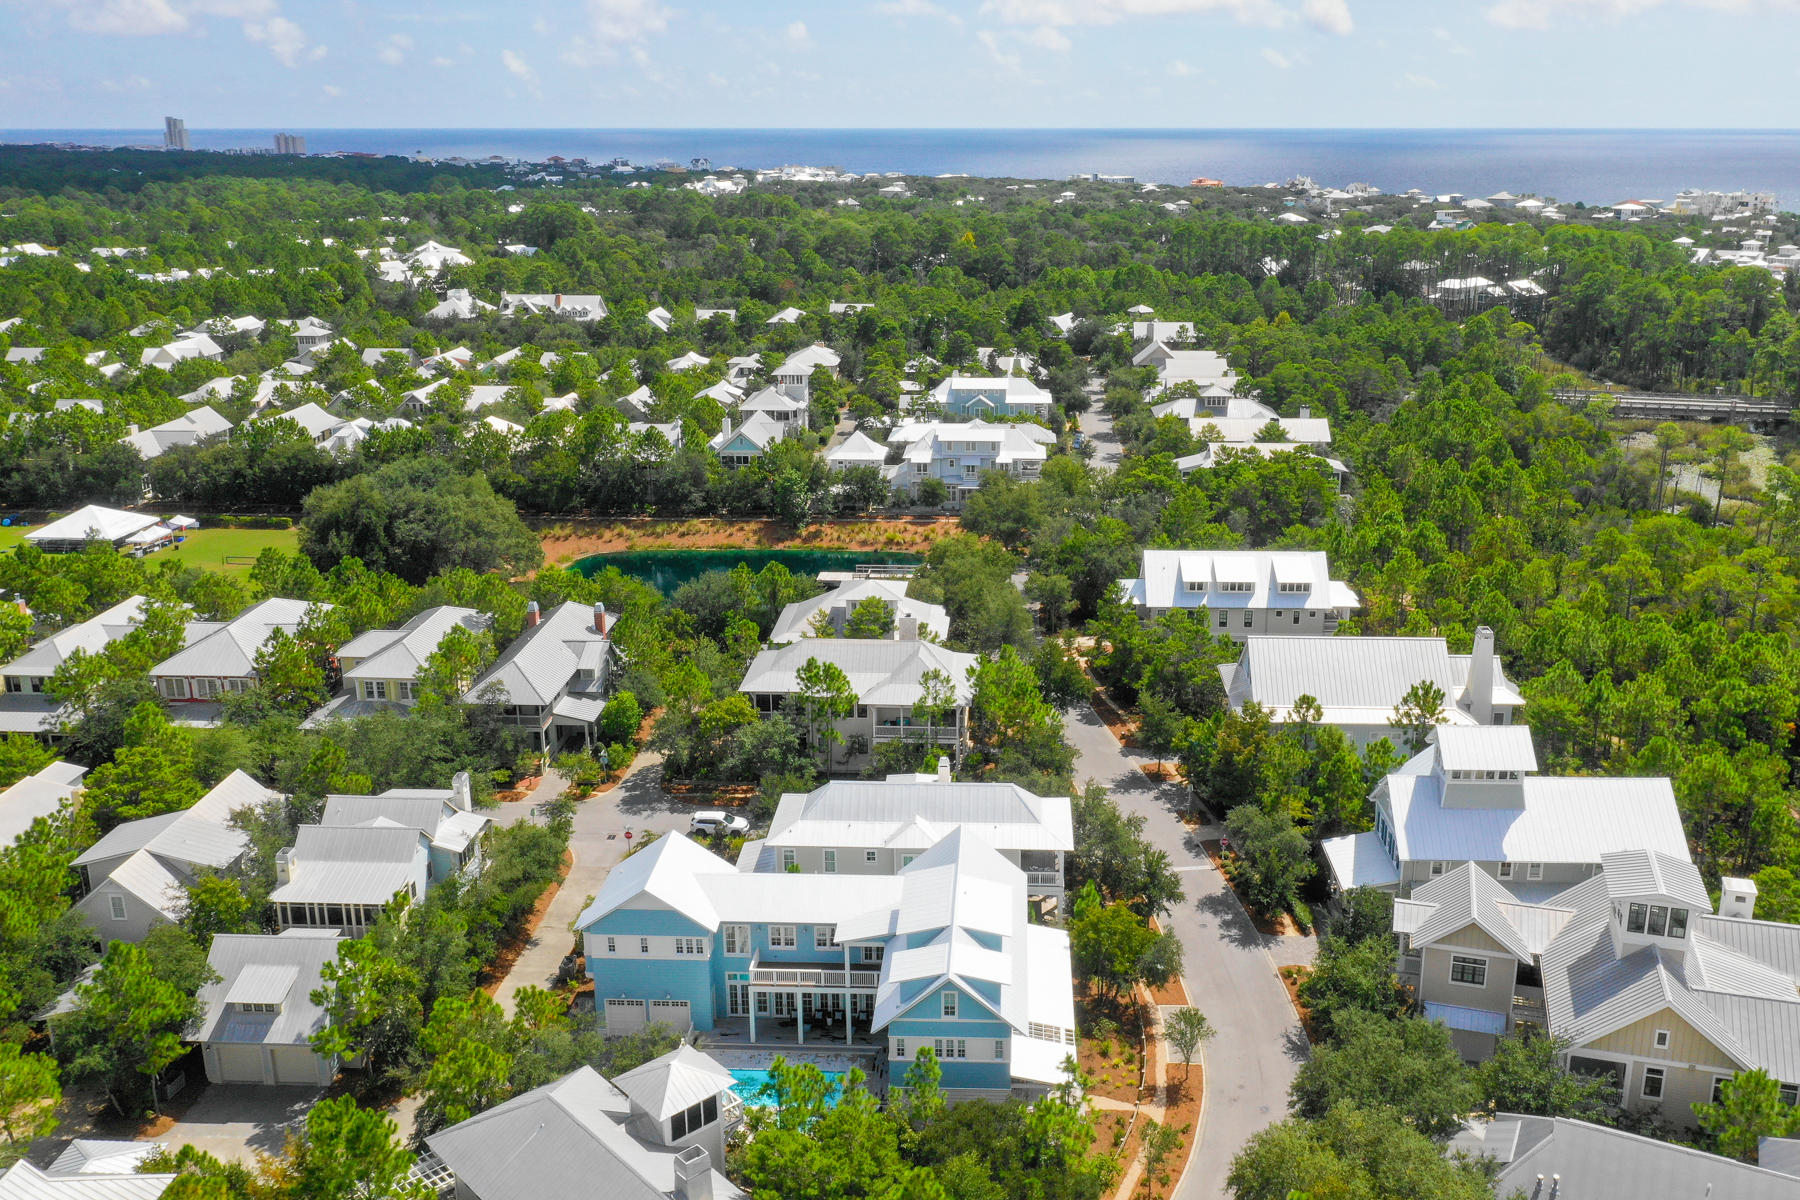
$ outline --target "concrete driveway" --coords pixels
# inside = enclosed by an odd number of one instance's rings
[[[290,1132],[302,1127],[308,1111],[324,1094],[320,1088],[267,1086],[248,1084],[211,1084],[191,1105],[183,1119],[155,1139],[174,1149],[191,1144],[223,1161],[253,1162],[256,1152],[279,1154]]]
[[[1103,783],[1121,811],[1146,815],[1145,837],[1168,854],[1184,883],[1186,901],[1170,914],[1169,926],[1184,944],[1184,980],[1191,1003],[1206,1015],[1218,1034],[1204,1048],[1205,1096],[1199,1145],[1177,1194],[1177,1200],[1213,1200],[1226,1196],[1224,1181],[1232,1158],[1252,1134],[1287,1115],[1287,1090],[1307,1051],[1307,1044],[1277,971],[1277,962],[1309,962],[1312,939],[1280,939],[1260,935],[1201,849],[1201,837],[1217,837],[1216,827],[1189,831],[1178,817],[1184,802],[1183,787],[1153,784],[1138,767],[1149,758],[1121,747],[1090,706],[1083,705],[1067,715],[1066,734],[1077,751],[1076,781]]]
[[[1090,394],[1091,407],[1079,416],[1078,427],[1094,447],[1094,454],[1090,462],[1093,467],[1116,470],[1122,458],[1122,444],[1114,433],[1112,418],[1099,409],[1100,395]]]
[[[626,833],[685,831],[692,806],[677,804],[661,792],[662,766],[659,753],[641,751],[624,779],[610,791],[577,806],[570,841],[574,862],[538,929],[496,992],[496,997],[510,1013],[517,991],[526,986],[551,987],[563,959],[574,946],[573,922],[632,844]],[[534,797],[507,805],[501,819],[508,825],[521,820],[539,820],[531,814],[536,803],[553,799],[567,784],[551,771]]]

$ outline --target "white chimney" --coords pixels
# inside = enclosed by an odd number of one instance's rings
[[[1299,410],[1299,419],[1310,419],[1312,411],[1310,406],[1301,406]]]
[[[1494,711],[1493,700],[1495,668],[1494,661],[1494,634],[1491,628],[1483,626],[1476,628],[1463,699],[1471,716],[1481,725],[1493,724]]]
[[[538,603],[534,600],[528,602],[525,617],[525,623],[527,627],[534,627],[538,625],[541,619],[541,611]]]
[[[679,1200],[713,1200],[712,1173],[709,1153],[701,1146],[689,1146],[675,1155],[674,1168],[674,1196]]]
[[[1722,917],[1747,920],[1753,918],[1758,889],[1753,880],[1736,877],[1722,877],[1718,915]]]
[[[731,424],[729,416],[722,416],[719,436],[722,442],[729,439],[731,432]]]
[[[597,601],[594,606],[593,615],[593,625],[594,631],[604,637],[608,634],[609,626],[609,619],[605,604]]]
[[[915,616],[903,616],[895,619],[894,630],[895,639],[901,641],[919,641],[920,637],[919,619]]]
[[[468,771],[459,771],[453,777],[451,783],[451,801],[458,810],[464,812],[472,812],[472,794],[471,779]]]
[[[287,847],[278,851],[275,858],[275,866],[278,885],[286,885],[292,882],[291,872],[293,847]]]
[[[940,783],[948,783],[952,781],[952,770],[950,757],[941,755],[937,760],[936,781]]]

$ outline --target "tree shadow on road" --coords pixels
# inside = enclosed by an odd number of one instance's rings
[[[598,802],[614,804],[622,814],[641,817],[654,814],[673,812],[687,807],[662,791],[663,767],[660,762],[641,769],[630,775],[613,790],[598,797]]]
[[[1282,1041],[1282,1048],[1284,1055],[1294,1062],[1305,1062],[1310,1058],[1311,1044],[1297,1020],[1284,1034]]]
[[[1196,903],[1196,909],[1214,918],[1223,936],[1233,945],[1242,948],[1260,947],[1264,945],[1264,938],[1250,921],[1234,896],[1226,890],[1201,897]]]

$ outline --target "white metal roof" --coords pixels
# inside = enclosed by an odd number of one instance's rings
[[[485,629],[492,623],[490,618],[474,609],[454,606],[436,606],[416,615],[397,630],[372,630],[358,636],[339,650],[339,659],[357,659],[355,665],[344,671],[344,679],[413,679],[453,627],[460,625],[473,631]]]
[[[151,1141],[127,1141],[75,1138],[45,1171],[50,1176],[134,1174],[143,1160],[164,1149],[163,1143]]]
[[[1273,608],[1277,607],[1360,608],[1360,600],[1346,584],[1331,579],[1326,553],[1317,551],[1145,549],[1140,577],[1121,581],[1121,592],[1127,600],[1152,609],[1191,608]],[[1311,586],[1303,597],[1278,593],[1273,564],[1278,557],[1292,558],[1301,565]],[[1223,592],[1212,586],[1217,582],[1250,582],[1251,592]],[[1189,590],[1188,583],[1204,584],[1204,591]]]
[[[387,823],[355,826],[300,825],[291,852],[291,881],[274,889],[269,898],[274,902],[384,905],[411,882],[422,892],[429,839],[417,829]]]
[[[964,782],[864,781],[830,781],[810,793],[787,793],[781,797],[766,842],[769,846],[878,847],[890,844],[896,834],[921,819],[934,827],[933,843],[958,825],[971,831],[996,850],[1072,851],[1074,847],[1069,797],[1040,797],[1012,783]]]
[[[311,930],[272,935],[216,934],[207,959],[220,978],[203,986],[197,996],[206,1011],[194,1040],[202,1042],[251,1042],[275,1045],[302,1044],[327,1022],[325,1011],[311,1000],[310,993],[320,986],[320,966],[335,959],[342,938],[325,931]],[[277,999],[281,1011],[255,1020],[244,1020],[229,1006],[227,998],[244,972],[273,967],[290,971],[288,991]],[[260,971],[256,991],[266,992],[276,976]]]
[[[706,1099],[731,1089],[737,1081],[729,1071],[709,1056],[691,1045],[683,1044],[676,1049],[614,1078],[612,1083],[627,1095],[635,1105],[657,1121],[662,1121]]]
[[[920,680],[927,670],[937,670],[950,678],[959,705],[969,703],[972,693],[969,672],[979,663],[978,655],[953,652],[929,642],[851,639],[808,639],[760,651],[750,665],[738,690],[745,693],[792,695],[800,691],[797,674],[810,658],[836,665],[848,678],[860,704],[910,707],[924,695]]]
[[[134,1173],[51,1175],[22,1160],[0,1172],[0,1200],[156,1200],[176,1177],[172,1174],[138,1174]]]
[[[57,759],[36,773],[19,780],[0,793],[0,848],[10,845],[39,818],[52,816],[65,802],[79,791],[87,768]]]
[[[528,626],[466,693],[465,701],[476,702],[484,691],[497,684],[511,704],[545,706],[553,703],[567,688],[596,652],[603,654],[609,639],[594,629],[594,612],[590,607],[569,600],[543,615],[537,626]]]
[[[777,619],[768,639],[771,644],[784,644],[812,636],[812,623],[817,615],[841,608],[847,612],[870,597],[881,600],[892,606],[895,618],[913,618],[940,639],[947,638],[949,623],[947,611],[943,606],[913,599],[907,595],[907,583],[902,580],[861,579],[846,582],[817,596],[787,605]]]
[[[272,597],[252,606],[150,669],[151,678],[178,677],[249,678],[254,673],[254,657],[277,628],[293,633],[313,608],[315,602]],[[320,610],[329,610],[332,605],[319,603]]]
[[[1513,770],[1523,772],[1537,771],[1538,765],[1529,727],[1522,725],[1493,726],[1489,725],[1468,727],[1443,725],[1433,734],[1438,760],[1445,770]]]
[[[1666,897],[1684,902],[1698,909],[1710,910],[1712,901],[1700,873],[1684,853],[1679,856],[1635,846],[1609,852],[1601,856],[1608,893],[1614,899],[1637,897]]]
[[[74,860],[75,866],[88,866],[146,851],[162,859],[192,867],[224,868],[236,860],[248,843],[248,835],[231,825],[231,813],[246,807],[258,806],[281,795],[264,787],[240,770],[234,771],[187,809],[118,825]]]
[[[1520,780],[1524,805],[1516,808],[1442,807],[1438,777],[1401,771],[1388,776],[1376,795],[1389,811],[1400,858],[1404,861],[1598,863],[1608,851],[1646,846],[1680,858],[1686,855],[1686,838],[1669,780],[1645,777],[1552,777],[1528,775]]]

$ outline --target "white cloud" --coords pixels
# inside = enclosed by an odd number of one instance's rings
[[[118,79],[106,79],[101,82],[102,89],[112,93],[135,92],[141,92],[151,90],[153,86],[152,82],[144,76],[138,75],[131,75]]]
[[[795,20],[784,29],[784,38],[790,47],[796,49],[806,49],[811,47],[812,43],[807,27],[803,21]]]
[[[985,0],[980,11],[1008,24],[1064,27],[1082,25],[1107,25],[1133,18],[1222,13],[1242,23],[1277,28],[1291,25],[1302,17],[1316,26],[1337,34],[1347,34],[1354,28],[1346,0],[1300,0],[1299,11],[1277,0]]]
[[[322,88],[323,93],[328,97],[333,99],[342,97],[345,93],[343,88],[329,84],[324,84]]]
[[[991,31],[982,30],[977,33],[977,38],[987,50],[990,56],[996,64],[1010,71],[1019,72],[1022,67],[1022,58],[1017,52],[1004,49],[999,35]]]
[[[325,46],[310,46],[306,34],[299,25],[285,17],[277,15],[266,19],[246,22],[243,28],[246,38],[255,43],[266,45],[282,64],[291,68],[296,66],[303,60],[317,60],[325,55]]]
[[[1292,61],[1285,55],[1271,48],[1264,48],[1261,52],[1262,58],[1270,65],[1278,69],[1286,70],[1292,66]]]
[[[1443,27],[1436,27],[1433,31],[1433,36],[1449,53],[1466,56],[1472,53],[1467,46],[1460,43],[1454,35],[1447,29]]]
[[[1190,77],[1198,73],[1194,68],[1184,61],[1179,59],[1171,61],[1166,69],[1168,75],[1175,77]]]
[[[414,45],[414,40],[407,34],[393,34],[377,49],[377,57],[387,65],[400,66],[406,61]]]
[[[251,42],[267,46],[277,59],[289,67],[325,56],[325,47],[312,45],[301,26],[281,14],[277,0],[48,0],[49,6],[64,13],[70,27],[79,32],[111,36],[157,36],[201,32],[204,27],[199,18],[213,18],[241,22],[242,33]]]
[[[1311,23],[1328,32],[1345,37],[1354,31],[1354,23],[1346,0],[1304,0],[1302,11],[1304,17]]]
[[[585,0],[585,31],[574,36],[562,57],[568,63],[579,66],[591,66],[604,62],[616,62],[622,51],[641,64],[648,59],[644,44],[651,36],[666,32],[672,12],[659,0]]]
[[[523,57],[511,49],[503,49],[500,54],[501,61],[506,70],[521,81],[533,95],[541,97],[542,93],[537,73]]]
[[[1626,19],[1671,4],[1737,13],[1776,10],[1792,11],[1800,7],[1800,0],[1500,0],[1486,8],[1485,15],[1490,22],[1506,28],[1523,29],[1547,29],[1554,19],[1584,16],[1616,21]]]
[[[457,65],[457,59],[443,55],[436,55],[431,60],[431,65],[440,69],[448,69]]]
[[[963,22],[962,18],[930,0],[880,0],[874,5],[875,11],[883,15],[898,17],[926,17],[941,18],[956,27],[961,27]]]
[[[1421,90],[1439,90],[1440,84],[1433,78],[1420,74],[1408,72],[1403,75],[1402,80],[1407,86]]]
[[[1071,49],[1072,44],[1069,38],[1053,27],[1047,25],[1037,27],[1025,36],[1026,43],[1046,51],[1065,52]]]

